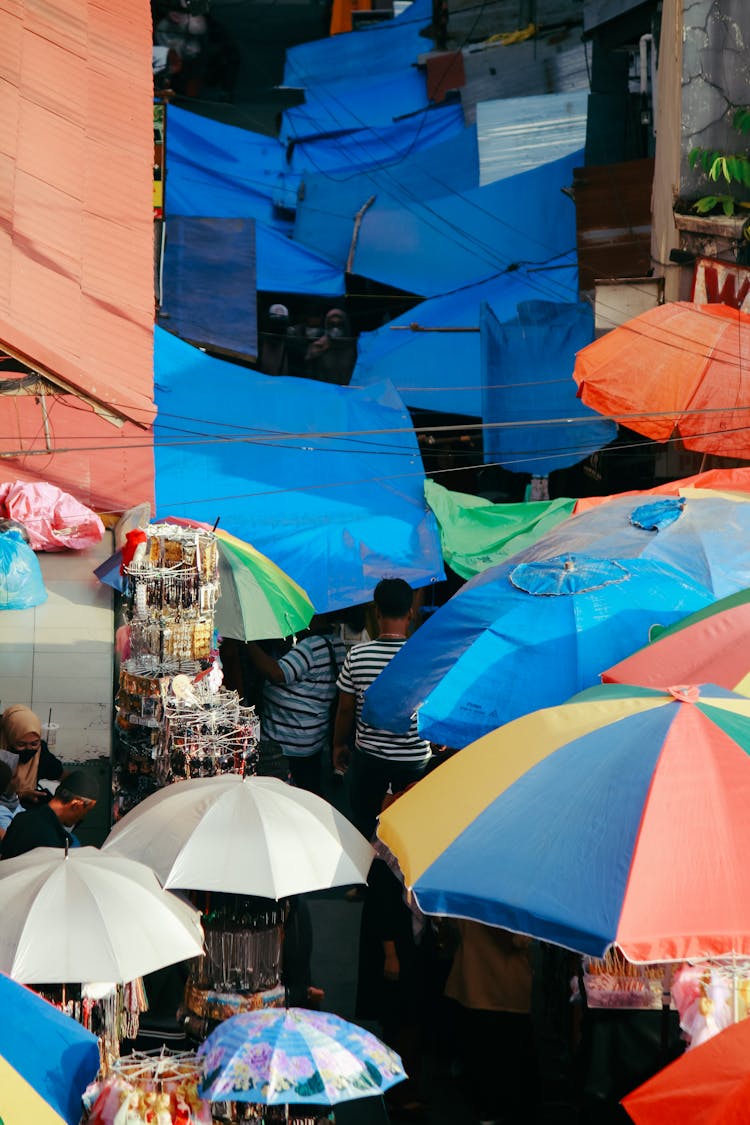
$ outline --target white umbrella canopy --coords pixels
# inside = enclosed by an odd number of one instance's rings
[[[143,864],[90,846],[64,852],[57,848],[40,848],[0,863],[0,970],[20,983],[70,983],[96,981],[122,983],[203,952],[203,937],[199,912],[161,887],[153,871]]]
[[[106,852],[129,856],[153,867],[165,887],[224,892],[278,899],[319,889],[365,882],[374,850],[352,824],[328,802],[304,789],[294,788],[277,779],[228,775],[177,782],[146,798],[114,827],[103,846]]]

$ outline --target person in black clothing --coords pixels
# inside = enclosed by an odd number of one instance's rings
[[[70,773],[47,804],[36,807],[15,818],[8,827],[0,847],[0,859],[5,860],[27,853],[37,847],[63,848],[70,845],[78,846],[72,831],[95,805],[98,797],[98,787],[94,778],[81,769]]]
[[[357,345],[351,329],[349,319],[343,310],[336,308],[327,313],[324,320],[324,332],[320,337],[311,341],[305,356],[306,374],[309,378],[332,384],[346,386],[350,382],[357,356]]]

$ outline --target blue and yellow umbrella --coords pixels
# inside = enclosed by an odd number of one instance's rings
[[[597,957],[614,943],[635,963],[750,954],[750,896],[747,892],[750,827],[750,700],[714,686],[675,688],[666,691],[609,684],[587,690],[565,704],[519,718],[464,749],[400,797],[380,818],[378,835],[395,854],[421,908],[427,913],[464,917],[500,926]]]
[[[5,1125],[77,1125],[81,1116],[81,1097],[86,1087],[96,1076],[100,1064],[98,1043],[94,1035],[25,987],[0,974],[0,1011],[4,1012],[0,1026],[0,1122]]]

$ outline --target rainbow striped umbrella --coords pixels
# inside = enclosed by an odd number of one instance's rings
[[[221,592],[216,605],[216,630],[221,636],[245,641],[285,637],[300,631],[308,625],[315,611],[313,604],[305,591],[270,559],[250,544],[217,527],[213,529],[205,522],[169,516],[164,522],[216,531]],[[122,591],[123,581],[120,571],[122,553],[118,550],[93,571],[101,582]]]
[[[77,1125],[81,1115],[81,1096],[86,1087],[96,1076],[100,1063],[98,1043],[94,1035],[31,991],[0,973],[0,1009],[4,1013],[0,1025],[0,1121],[7,1125]]]
[[[626,683],[661,688],[671,683],[703,682],[708,681],[745,695],[750,695],[750,590],[742,590],[695,612],[666,628],[658,627],[652,630],[652,642],[601,674],[602,682]]]
[[[381,816],[378,835],[394,852],[421,908],[428,913],[464,917],[500,926],[598,957],[615,943],[632,962],[650,962],[750,953],[750,896],[747,892],[750,832],[750,700],[714,686],[674,688],[667,692],[624,685],[607,685],[588,689],[565,704],[520,717],[461,751],[400,798]]]

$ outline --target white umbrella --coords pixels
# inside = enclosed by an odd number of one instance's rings
[[[18,857],[0,862],[0,970],[22,983],[107,981],[122,983],[181,960],[195,957],[203,953],[203,936],[198,912],[175,896],[163,890],[153,871],[143,864],[91,847],[80,847],[66,853],[56,848],[39,848]]]
[[[177,782],[146,798],[114,827],[104,844],[104,849],[137,859],[152,867],[166,887],[217,891],[277,899],[314,890],[365,882],[373,854],[372,847],[344,816],[322,798],[273,778],[241,778],[235,774]]]

